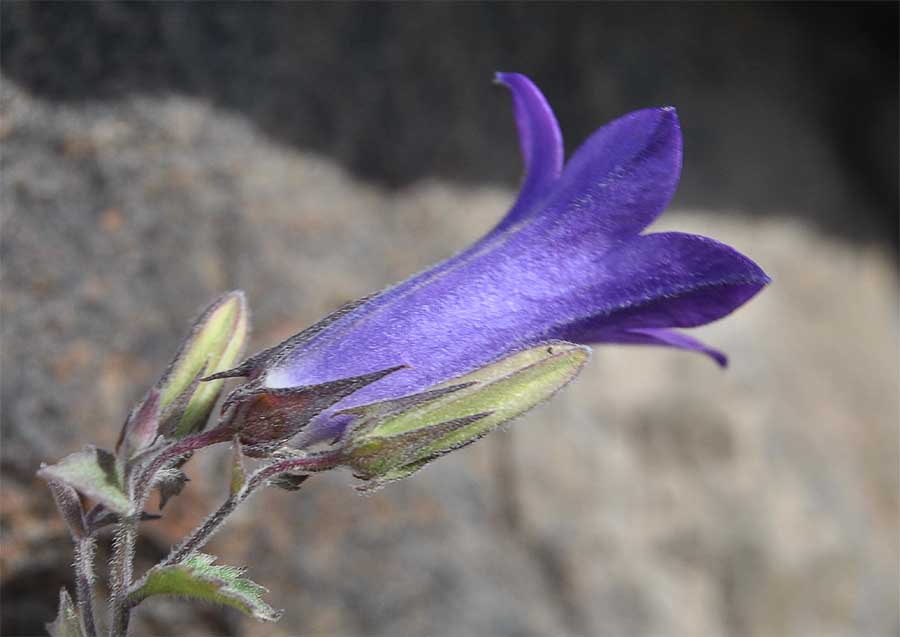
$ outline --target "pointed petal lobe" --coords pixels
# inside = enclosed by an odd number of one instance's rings
[[[574,242],[582,246],[590,245],[593,250],[603,250],[617,241],[633,237],[653,221],[664,209],[673,195],[679,181],[682,159],[681,128],[674,108],[653,108],[636,111],[615,120],[596,131],[576,152],[567,164],[540,216],[530,229],[538,236],[552,236],[554,240]]]
[[[728,246],[702,236],[672,232],[644,235],[607,254],[600,263],[594,284],[578,296],[585,316],[559,325],[549,332],[555,337],[583,343],[598,342],[598,335],[625,329],[696,327],[722,318],[749,300],[771,280],[753,261]]]
[[[529,215],[537,212],[537,206],[561,173],[564,159],[563,141],[559,126],[552,110],[544,96],[533,82],[525,76],[517,73],[496,73],[496,81],[506,86],[512,92],[514,112],[524,164],[525,174],[520,193],[513,207],[491,233],[497,233],[518,222]]]
[[[659,328],[637,328],[614,331],[598,332],[591,338],[591,342],[600,343],[649,345],[664,346],[698,352],[708,356],[723,368],[727,366],[728,360],[726,355],[722,352],[703,343],[699,340],[674,330]]]

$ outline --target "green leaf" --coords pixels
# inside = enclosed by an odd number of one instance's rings
[[[280,618],[282,611],[277,611],[260,599],[268,591],[263,587],[243,577],[244,569],[223,565],[212,565],[216,558],[210,555],[199,553],[190,556],[179,564],[151,569],[140,583],[138,588],[129,595],[129,600],[135,605],[152,595],[174,595],[231,606],[259,620],[273,622]]]
[[[522,414],[550,397],[576,376],[589,358],[589,348],[563,342],[552,342],[524,350],[468,374],[429,389],[429,400],[417,401],[407,398],[356,408],[354,413],[359,419],[349,431],[345,444],[347,462],[361,478],[388,481],[405,477],[431,460],[473,442],[505,422]]]
[[[44,465],[37,474],[47,480],[57,480],[67,484],[84,495],[104,505],[109,509],[121,514],[127,513],[129,509],[129,502],[122,486],[123,482],[120,466],[116,463],[115,456],[107,451],[88,445],[83,451],[72,453],[53,465]]]
[[[79,614],[75,607],[67,590],[63,587],[60,592],[58,612],[56,619],[52,622],[45,625],[50,637],[83,637],[83,633]]]
[[[240,358],[248,335],[249,319],[244,292],[234,291],[222,296],[210,305],[195,322],[190,333],[160,383],[160,407],[165,422],[173,420],[169,434],[175,437],[181,437],[200,429],[204,426],[222,389],[224,380],[197,382],[199,378],[230,369]]]

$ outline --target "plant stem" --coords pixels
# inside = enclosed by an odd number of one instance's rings
[[[144,506],[155,483],[155,476],[166,464],[199,449],[223,442],[230,441],[232,437],[231,431],[225,428],[217,428],[209,431],[188,436],[180,440],[159,452],[142,471],[136,471],[136,479],[132,480],[132,500],[139,512],[143,511]]]
[[[176,547],[170,553],[159,565],[166,566],[179,563],[206,544],[214,533],[222,526],[232,512],[271,478],[289,471],[316,472],[333,468],[342,460],[339,452],[333,451],[302,457],[276,461],[261,467],[249,477],[241,489],[225,501],[219,509],[212,514]]]
[[[185,437],[157,454],[143,470],[135,472],[134,478],[129,481],[129,499],[131,503],[130,513],[120,519],[114,540],[110,582],[111,584],[110,637],[126,637],[130,618],[131,604],[127,597],[132,583],[137,532],[140,518],[155,482],[156,475],[167,463],[198,449],[231,439],[230,433],[224,430],[215,429],[210,431]]]
[[[211,537],[224,523],[227,518],[247,496],[241,497],[237,495],[228,498],[219,509],[212,514],[184,540],[170,552],[168,556],[161,562],[159,566],[169,566],[180,562],[207,543]]]
[[[113,554],[110,577],[111,590],[110,637],[125,637],[127,634],[130,616],[130,605],[127,598],[133,574],[133,564],[137,532],[138,516],[130,515],[123,517],[117,527],[113,545]]]
[[[97,633],[93,605],[93,589],[94,573],[93,569],[95,545],[95,540],[90,537],[76,539],[75,546],[74,564],[76,584],[76,601],[83,624],[86,637],[97,637]]]

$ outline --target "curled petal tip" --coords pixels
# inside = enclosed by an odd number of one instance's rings
[[[718,350],[711,348],[709,348],[702,352],[706,354],[722,369],[727,369],[729,362],[727,355]]]
[[[660,108],[660,112],[663,114],[664,118],[668,120],[674,127],[680,129],[680,119],[676,107],[672,106],[665,106]]]
[[[545,109],[549,110],[549,105],[537,85],[527,76],[523,74],[514,72],[496,72],[494,78],[494,82],[507,87],[515,94],[519,95],[523,98],[527,97],[535,102]]]
[[[524,177],[519,196],[512,208],[490,234],[495,234],[539,211],[538,202],[548,194],[562,171],[564,156],[562,135],[557,121],[547,100],[532,80],[523,74],[499,72],[495,74],[495,82],[508,88],[512,96],[514,116],[519,136],[520,147],[524,163]]]
[[[494,83],[500,84],[509,85],[511,81],[515,78],[524,78],[526,77],[518,73],[498,71],[494,75]]]

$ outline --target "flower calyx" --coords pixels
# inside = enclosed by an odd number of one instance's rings
[[[417,395],[379,402],[338,412],[355,418],[340,440],[344,463],[351,468],[356,476],[367,482],[358,489],[368,491],[411,475],[425,465],[443,455],[472,443],[498,427],[549,398],[576,376],[589,358],[589,348],[564,342],[550,342],[517,352],[488,365]]]

